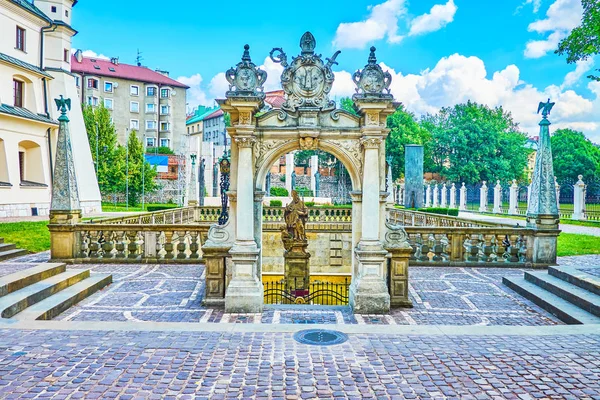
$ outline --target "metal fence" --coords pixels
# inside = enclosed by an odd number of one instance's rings
[[[284,280],[264,283],[264,300],[265,304],[299,304],[322,305],[347,305],[349,297],[349,289],[350,283],[347,277],[343,283],[337,283],[318,281],[311,282],[307,284],[302,280],[297,278],[292,281],[288,282]]]

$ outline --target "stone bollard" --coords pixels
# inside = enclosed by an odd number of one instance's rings
[[[405,230],[402,226],[396,225],[396,226],[386,223],[387,230],[385,237],[384,247],[388,252],[388,274],[389,278],[390,306],[395,307],[414,307],[409,297],[408,291],[409,273],[409,260],[412,250],[412,248],[408,242],[408,236]]]
[[[578,174],[578,182],[574,186],[574,211],[572,215],[572,219],[577,220],[583,220],[587,219],[585,212],[585,184],[582,180],[583,176]]]
[[[431,198],[432,194],[431,185],[430,183],[427,183],[426,190],[426,202],[425,207],[427,208],[431,207]]]
[[[456,188],[454,183],[452,183],[450,190],[450,203],[449,207],[452,208],[456,208]]]
[[[510,188],[509,201],[509,207],[508,214],[513,215],[517,215],[518,213],[518,189],[517,181],[513,178],[512,184]]]
[[[459,211],[466,211],[467,197],[467,190],[465,186],[465,185],[464,181],[460,189],[459,198]]]
[[[486,181],[483,181],[483,185],[480,189],[480,203],[479,212],[487,212],[487,206],[488,188],[486,185]]]
[[[438,207],[439,205],[439,190],[437,182],[434,184],[433,195],[433,207]]]
[[[442,187],[441,196],[441,206],[442,208],[446,208],[447,206],[447,188],[446,183],[443,183]]]
[[[497,180],[497,183],[494,188],[494,196],[493,213],[498,214],[502,213],[502,188],[500,184],[500,180]]]

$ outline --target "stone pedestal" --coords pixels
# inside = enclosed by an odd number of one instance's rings
[[[299,296],[303,296],[308,294],[310,275],[310,269],[309,262],[311,254],[306,251],[308,245],[307,241],[303,243],[296,243],[292,244],[290,250],[284,252],[284,277],[286,282],[286,286],[294,295],[294,291],[307,292],[305,293],[295,293]]]
[[[230,313],[261,313],[263,309],[263,286],[258,277],[257,272],[259,253],[256,243],[253,241],[245,243],[236,242],[233,247],[229,252],[234,266],[231,280],[228,285],[225,296],[225,312]]]
[[[405,176],[404,195],[400,204],[404,204],[405,208],[414,208],[418,209],[423,207],[423,146],[417,145],[405,145]]]
[[[463,181],[459,194],[459,210],[462,211],[466,211],[467,207],[466,208],[467,200],[467,187],[466,189],[465,184]]]
[[[222,307],[225,303],[226,276],[227,266],[227,260],[230,256],[229,251],[231,246],[202,246],[203,256],[203,261],[205,265],[206,284],[205,293],[203,304],[209,306],[217,305]]]
[[[383,278],[385,269],[387,252],[379,242],[371,243],[361,242],[355,250],[355,254],[357,258],[360,273],[358,277],[352,281],[350,288],[350,305],[355,313],[360,314],[375,314],[388,313],[390,308],[390,297],[386,283]]]
[[[442,208],[446,208],[447,206],[447,188],[446,183],[443,183],[441,191],[441,206]]]
[[[572,219],[577,220],[586,220],[585,209],[585,184],[582,180],[583,176],[579,174],[578,178],[578,182],[574,186],[574,211],[572,215]]]
[[[488,188],[486,185],[486,181],[483,181],[483,185],[480,189],[480,203],[479,212],[486,212],[488,211],[487,207],[488,201]]]
[[[457,207],[456,198],[457,200],[456,193],[456,188],[454,183],[452,183],[450,190],[450,203],[449,207],[451,208],[455,208]]]
[[[436,183],[434,184],[433,193],[433,207],[438,207],[439,205],[439,191],[438,184]]]
[[[432,201],[432,190],[431,185],[429,182],[426,186],[426,196],[425,207],[427,208],[431,207]]]
[[[408,241],[408,236],[402,226],[396,226],[386,223],[387,232],[386,230],[384,247],[389,252],[388,257],[388,283],[390,295],[390,305],[393,307],[413,307],[412,303],[409,297],[408,285],[409,271],[409,260],[412,249]]]
[[[494,188],[494,196],[493,213],[501,214],[502,210],[502,188],[499,180],[497,180],[497,184]]]

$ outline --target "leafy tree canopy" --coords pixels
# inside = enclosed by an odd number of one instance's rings
[[[600,176],[600,149],[584,136],[584,133],[570,129],[560,129],[554,132],[551,141],[553,156],[554,173],[559,182],[566,180],[576,180],[578,175],[583,175],[585,182],[596,178]]]
[[[600,51],[600,2],[597,0],[582,0],[583,14],[581,25],[573,29],[569,35],[559,43],[556,53],[560,55],[567,55],[567,63],[574,63],[581,60],[585,60],[592,56],[597,55]],[[587,77],[593,80],[600,81],[600,76],[590,75]]]

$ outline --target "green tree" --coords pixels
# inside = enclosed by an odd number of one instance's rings
[[[570,129],[560,129],[555,131],[551,139],[551,143],[553,155],[554,172],[556,177],[559,182],[568,179],[576,179],[579,174],[584,175],[584,182],[600,177],[600,149],[597,147],[581,132]]]
[[[449,108],[442,108],[438,114],[425,116],[421,122],[423,127],[431,133],[431,145],[430,149],[434,166],[433,172],[438,172],[451,181],[457,182],[476,183],[482,181],[494,182],[498,179],[505,182],[514,179],[521,179],[524,175],[525,168],[530,150],[524,147],[528,137],[518,130],[518,126],[513,120],[511,114],[498,107],[493,109],[470,101],[465,104],[459,104]]]
[[[100,192],[106,195],[115,193],[121,191],[123,182],[125,178],[124,166],[125,160],[118,147],[117,142],[117,137],[114,125],[111,121],[111,117],[109,112],[102,104],[97,109],[89,105],[83,105],[83,115],[93,160],[98,172],[97,176]]]
[[[416,121],[414,114],[406,111],[402,104],[394,113],[387,118],[387,127],[391,130],[386,140],[386,155],[392,155],[392,176],[394,180],[404,175],[405,165],[405,145],[410,144],[424,145],[424,171],[430,171],[433,165],[430,151],[431,143],[431,134]]]
[[[597,55],[600,51],[600,2],[597,0],[582,0],[583,14],[581,25],[573,29],[569,35],[559,43],[558,49],[556,51],[557,54],[567,56],[567,63],[571,64],[581,60],[585,60],[592,56]],[[588,78],[593,80],[600,81],[600,76],[589,75]]]
[[[357,116],[359,115],[357,111],[356,110],[353,100],[349,97],[344,97],[340,99],[340,108],[352,114]]]
[[[130,206],[136,206],[139,202],[143,191],[148,193],[158,188],[155,179],[157,173],[155,167],[151,166],[145,159],[143,145],[137,136],[137,132],[134,130],[130,132],[127,143],[127,148],[125,152],[127,176],[128,176],[128,198]],[[120,154],[123,155],[123,149],[120,149]]]

